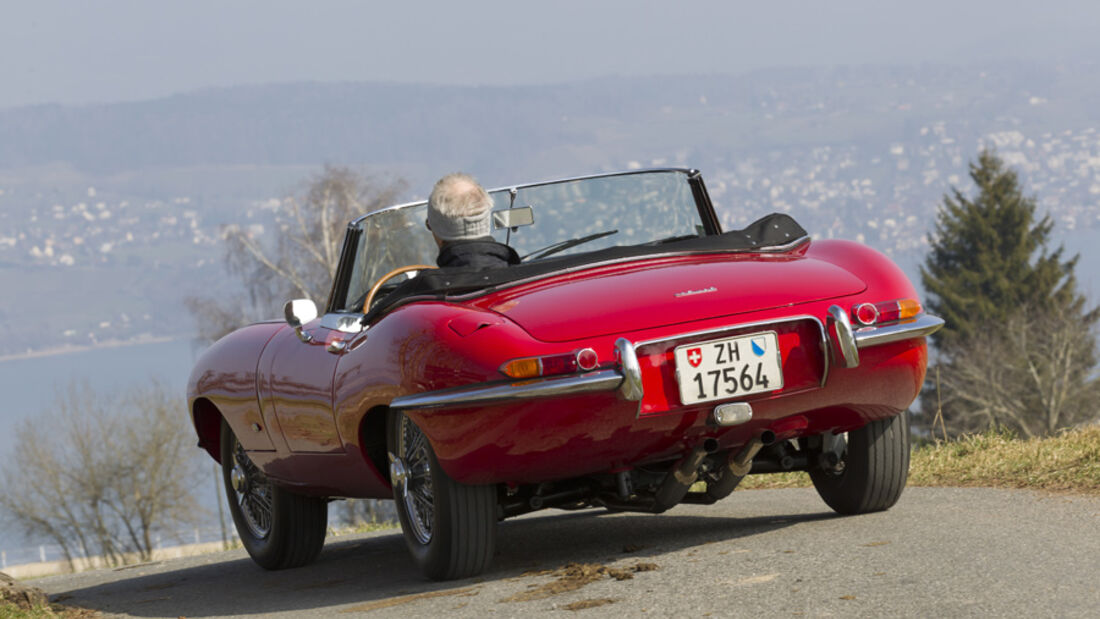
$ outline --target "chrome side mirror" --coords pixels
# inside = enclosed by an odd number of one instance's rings
[[[284,314],[287,324],[294,329],[300,340],[304,342],[309,342],[313,339],[311,335],[303,331],[301,326],[317,318],[318,312],[317,308],[313,301],[309,299],[296,299],[287,302],[284,306]]]

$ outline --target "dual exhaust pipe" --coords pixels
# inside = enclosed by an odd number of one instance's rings
[[[654,511],[662,512],[681,502],[697,479],[701,465],[708,454],[714,453],[719,446],[714,438],[708,438],[695,447],[675,464],[657,490],[654,496]],[[723,498],[733,491],[742,478],[751,471],[753,458],[765,447],[774,444],[776,437],[773,431],[765,430],[754,436],[737,454],[729,458],[717,482],[708,482],[707,496],[714,500]]]

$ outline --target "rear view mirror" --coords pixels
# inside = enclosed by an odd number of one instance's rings
[[[509,228],[514,229],[521,226],[532,225],[534,222],[532,206],[524,206],[514,208],[497,210],[492,212],[492,218],[495,229],[505,229]]]

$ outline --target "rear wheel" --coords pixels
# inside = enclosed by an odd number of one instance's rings
[[[220,449],[224,483],[230,511],[242,544],[255,562],[266,569],[273,570],[303,566],[314,561],[322,550],[327,528],[327,499],[295,494],[270,482],[263,473],[248,457],[227,423],[222,420]]]
[[[465,485],[452,480],[440,466],[427,438],[415,423],[399,411],[390,411],[387,431],[391,481],[397,510],[407,545],[417,565],[427,577],[437,580],[463,578],[478,574],[485,570],[491,561],[495,545],[496,527],[496,491],[493,485]]]
[[[886,510],[897,502],[906,484],[909,466],[910,444],[908,414],[904,412],[892,418],[878,420],[847,434],[847,445],[840,457],[840,464],[833,470],[818,468],[810,470],[810,476],[816,489],[826,504],[838,513],[850,515]]]

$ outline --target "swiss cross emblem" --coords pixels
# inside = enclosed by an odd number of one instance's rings
[[[703,356],[702,357],[701,348],[694,348],[687,351],[687,359],[692,368],[697,367],[701,364]]]

